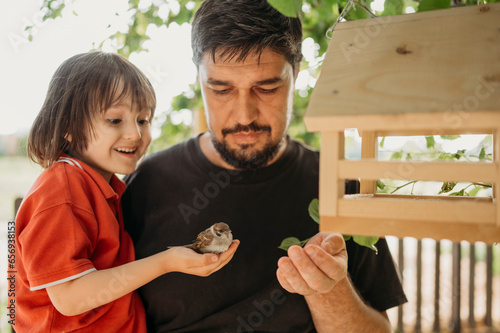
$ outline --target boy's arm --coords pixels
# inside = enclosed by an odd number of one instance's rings
[[[235,240],[227,251],[219,255],[213,254],[198,254],[192,250],[181,247],[175,247],[143,259],[138,260],[113,268],[95,271],[76,279],[46,288],[48,294],[55,308],[62,314],[68,316],[78,315],[115,300],[133,291],[163,274],[171,272],[179,272],[201,276],[207,276],[220,269],[230,261],[239,245],[239,241]]]

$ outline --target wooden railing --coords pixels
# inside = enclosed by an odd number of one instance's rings
[[[394,254],[397,261],[409,302],[398,308],[395,324],[395,331],[399,333],[406,332],[441,332],[445,333],[476,332],[499,332],[500,318],[500,282],[496,282],[497,288],[493,289],[493,278],[500,280],[500,276],[493,276],[493,262],[500,264],[500,255],[494,256],[494,247],[499,245],[486,245],[482,243],[452,243],[447,241],[419,240],[407,238],[395,240],[396,244]],[[481,249],[485,253],[480,263],[477,260],[477,249]],[[451,247],[451,254],[447,252]],[[426,247],[424,252],[423,241]]]

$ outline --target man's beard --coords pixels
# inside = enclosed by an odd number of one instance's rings
[[[229,148],[224,138],[228,134],[233,133],[255,131],[253,132],[261,131],[271,133],[271,128],[268,126],[262,126],[252,123],[249,125],[242,125],[238,124],[234,128],[222,130],[222,135],[223,137],[221,141],[217,141],[212,133],[211,139],[213,145],[225,162],[237,169],[244,170],[254,170],[265,166],[277,155],[282,143],[282,138],[277,142],[268,142],[262,149],[251,151],[252,145],[242,144],[237,149]]]

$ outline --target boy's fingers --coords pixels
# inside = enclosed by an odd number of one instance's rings
[[[238,247],[240,243],[240,241],[238,240],[234,240],[233,242],[228,249],[228,250],[220,254],[209,253],[203,254],[204,258],[203,258],[205,265],[216,265],[217,267],[221,267],[228,263],[232,258],[234,256],[235,252]]]

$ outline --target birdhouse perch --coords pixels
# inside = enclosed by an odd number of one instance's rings
[[[346,234],[425,238],[492,242],[500,242],[500,138],[500,3],[338,23],[335,29],[304,119],[308,130],[321,133],[320,180],[320,230]],[[377,156],[378,136],[396,136],[466,134],[493,134],[493,162],[444,162],[378,161]],[[376,184],[379,179],[416,180],[493,183],[493,198],[394,195],[376,194]],[[362,138],[361,160],[344,160],[344,130],[348,128],[357,128]],[[361,179],[361,195],[344,195],[344,179]]]

